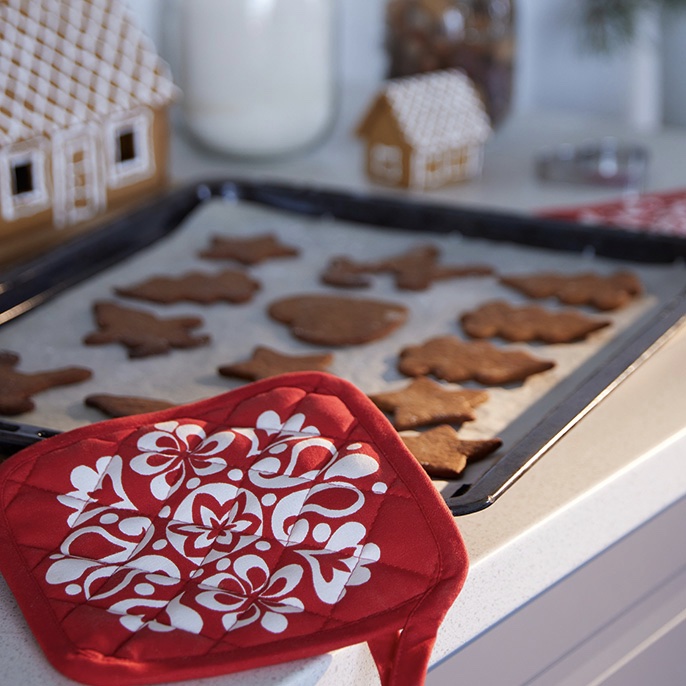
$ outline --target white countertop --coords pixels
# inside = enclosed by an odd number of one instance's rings
[[[682,372],[686,351],[686,330],[682,330],[581,421],[494,504],[485,510],[457,519],[472,561],[467,582],[439,632],[433,662],[440,661],[686,494],[686,420],[683,413],[686,397],[686,375]],[[579,142],[617,132],[612,122],[590,121],[564,115],[513,117],[493,138],[487,149],[483,179],[421,197],[433,201],[521,211],[615,198],[618,191],[539,183],[533,175],[533,154],[543,146],[566,142]],[[349,123],[354,120],[356,109],[352,102],[327,141],[303,156],[267,163],[242,163],[204,154],[181,137],[173,138],[172,171],[176,182],[215,177],[258,178],[350,190],[395,193],[368,184],[362,175],[362,146],[351,137]],[[196,682],[208,686],[245,686],[261,684],[378,684],[378,676],[366,646],[362,644],[308,660]],[[50,669],[33,640],[4,582],[0,584],[0,654],[7,683],[53,685],[73,683]],[[685,185],[680,173],[686,154],[686,131],[673,130],[649,136],[630,136],[631,141],[643,141],[652,152],[649,190],[666,190]]]

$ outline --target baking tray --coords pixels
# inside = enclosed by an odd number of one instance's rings
[[[438,485],[453,514],[463,515],[488,507],[557,442],[568,431],[672,335],[686,314],[686,282],[683,269],[686,241],[680,238],[496,212],[486,212],[383,196],[373,196],[243,180],[217,179],[173,189],[136,211],[65,244],[47,254],[0,274],[0,325],[8,323],[68,289],[175,232],[189,215],[209,200],[218,198],[270,208],[297,217],[321,217],[361,224],[395,233],[402,231],[424,236],[446,234],[561,252],[592,254],[620,262],[620,266],[632,264],[674,265],[671,272],[679,282],[671,297],[664,299],[602,349],[517,418],[518,432],[503,431],[505,450],[476,469],[468,469],[463,480]],[[0,420],[0,449],[7,454],[55,433],[55,429]]]

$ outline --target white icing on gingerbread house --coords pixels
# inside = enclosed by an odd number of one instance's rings
[[[452,69],[396,79],[388,82],[373,102],[358,127],[358,135],[366,141],[367,173],[373,180],[388,184],[423,189],[429,189],[475,177],[481,173],[483,158],[483,147],[491,132],[491,125],[482,100],[473,83],[462,71]]]
[[[177,93],[166,65],[158,56],[152,43],[136,25],[122,0],[0,0],[0,236],[12,231],[15,223],[25,229],[40,224],[61,228],[89,220],[113,205],[161,185],[166,172],[168,136],[166,109]]]

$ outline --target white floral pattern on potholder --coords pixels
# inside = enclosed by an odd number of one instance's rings
[[[304,601],[313,594],[324,604],[333,605],[349,587],[368,582],[371,573],[368,567],[380,558],[379,546],[367,540],[367,527],[354,516],[365,506],[366,496],[357,483],[380,472],[377,459],[362,443],[346,443],[339,448],[297,412],[284,420],[272,409],[258,415],[255,427],[209,432],[194,420],[159,422],[137,433],[134,445],[121,444],[119,454],[97,457],[94,466],[74,467],[69,478],[75,490],[56,498],[69,512],[70,534],[50,559],[45,578],[69,597],[98,602],[133,632],[146,624],[155,631],[177,628],[199,634],[217,618],[228,632],[258,621],[267,632],[280,633],[286,629],[289,615],[304,611]],[[372,484],[373,492],[384,493],[388,488],[381,480]],[[162,591],[176,590],[172,601],[158,599]],[[144,514],[152,502],[161,504],[156,515]]]

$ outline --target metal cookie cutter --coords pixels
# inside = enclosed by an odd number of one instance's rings
[[[639,191],[644,187],[647,175],[649,156],[648,151],[642,146],[621,144],[614,138],[607,137],[597,142],[591,142],[578,146],[564,144],[550,151],[545,151],[536,156],[536,174],[541,180],[616,187]]]

